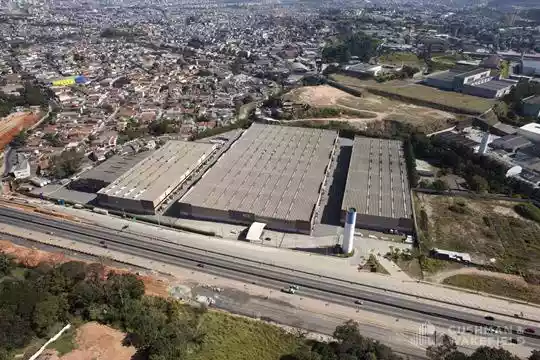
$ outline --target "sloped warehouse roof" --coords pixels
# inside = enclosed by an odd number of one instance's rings
[[[303,222],[303,232],[308,231],[314,210],[319,200],[320,193],[337,139],[337,131],[253,124],[242,136],[179,202],[182,215],[230,222],[249,223],[256,221],[266,222],[268,227],[294,231],[295,222]]]
[[[120,208],[136,212],[154,213],[155,207],[160,203],[176,188],[209,156],[216,146],[212,144],[180,141],[168,141],[164,146],[155,151],[149,156],[139,162],[112,183],[98,192],[98,203],[111,207]]]
[[[361,226],[386,229],[409,228],[410,223],[406,226],[399,223],[399,219],[410,219],[412,215],[410,191],[407,176],[401,141],[374,138],[356,137],[354,141],[345,191],[342,204],[342,212],[354,207],[357,211],[357,226],[363,221]]]

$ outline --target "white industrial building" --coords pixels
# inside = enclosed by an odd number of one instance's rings
[[[217,146],[213,144],[178,141],[169,141],[163,146],[137,163],[133,167],[111,183],[97,192],[97,202],[102,206],[130,212],[146,214],[155,214],[155,210],[166,198],[170,194],[184,182],[190,175],[195,170],[204,162]]]

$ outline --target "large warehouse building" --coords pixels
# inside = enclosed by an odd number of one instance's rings
[[[390,140],[373,138],[357,137],[354,140],[351,158],[342,205],[342,220],[348,209],[353,208],[357,210],[356,227],[381,231],[398,230],[404,232],[411,232],[413,227],[410,192],[401,142],[396,140]]]
[[[253,124],[242,136],[178,203],[180,215],[194,218],[244,224],[256,222],[265,223],[268,228],[284,231],[311,233],[314,214],[319,204],[322,189],[326,180],[327,172],[338,140],[337,131]]]
[[[183,182],[214,150],[216,145],[203,143],[176,141],[168,141],[165,145],[137,163],[128,171],[104,188],[98,191],[98,203],[103,206],[135,213],[150,214],[155,214],[155,210],[161,202]]]

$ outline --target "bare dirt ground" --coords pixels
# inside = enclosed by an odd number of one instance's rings
[[[489,264],[499,271],[508,273],[527,272],[540,272],[540,227],[530,220],[523,218],[514,211],[515,202],[509,201],[452,197],[439,195],[431,195],[416,193],[415,197],[420,231],[424,239],[424,245],[430,248],[434,247],[449,250],[466,252],[470,254],[474,263]]]
[[[59,359],[64,360],[130,360],[136,352],[135,348],[131,346],[123,346],[122,344],[125,334],[110,327],[93,322],[82,325],[77,331],[76,340],[77,348]]]
[[[526,286],[527,284],[525,280],[520,276],[502,273],[498,273],[484,270],[480,270],[476,268],[460,268],[462,269],[457,269],[445,271],[440,272],[428,277],[425,277],[425,280],[428,281],[438,283],[442,283],[445,279],[455,275],[467,274],[468,275],[476,275],[492,277],[502,279],[520,284]]]
[[[2,252],[14,256],[18,262],[25,266],[30,267],[34,267],[41,263],[56,264],[65,262],[70,260],[62,253],[51,253],[38,250],[15,245],[9,241],[0,240],[0,252]]]
[[[442,129],[448,127],[456,118],[455,114],[439,110],[411,104],[374,95],[366,91],[362,97],[353,96],[343,91],[327,85],[302,87],[292,91],[285,97],[295,102],[305,103],[315,107],[336,107],[348,110],[362,111],[366,113],[372,113],[373,117],[365,119],[341,119],[341,121],[347,121],[352,122],[359,121],[364,123],[388,120],[404,122],[420,127],[426,131],[430,132]]]

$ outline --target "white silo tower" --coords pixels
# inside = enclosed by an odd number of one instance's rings
[[[353,251],[354,239],[356,219],[356,208],[349,208],[346,215],[346,219],[344,228],[343,239],[342,250],[344,254],[348,254]]]

